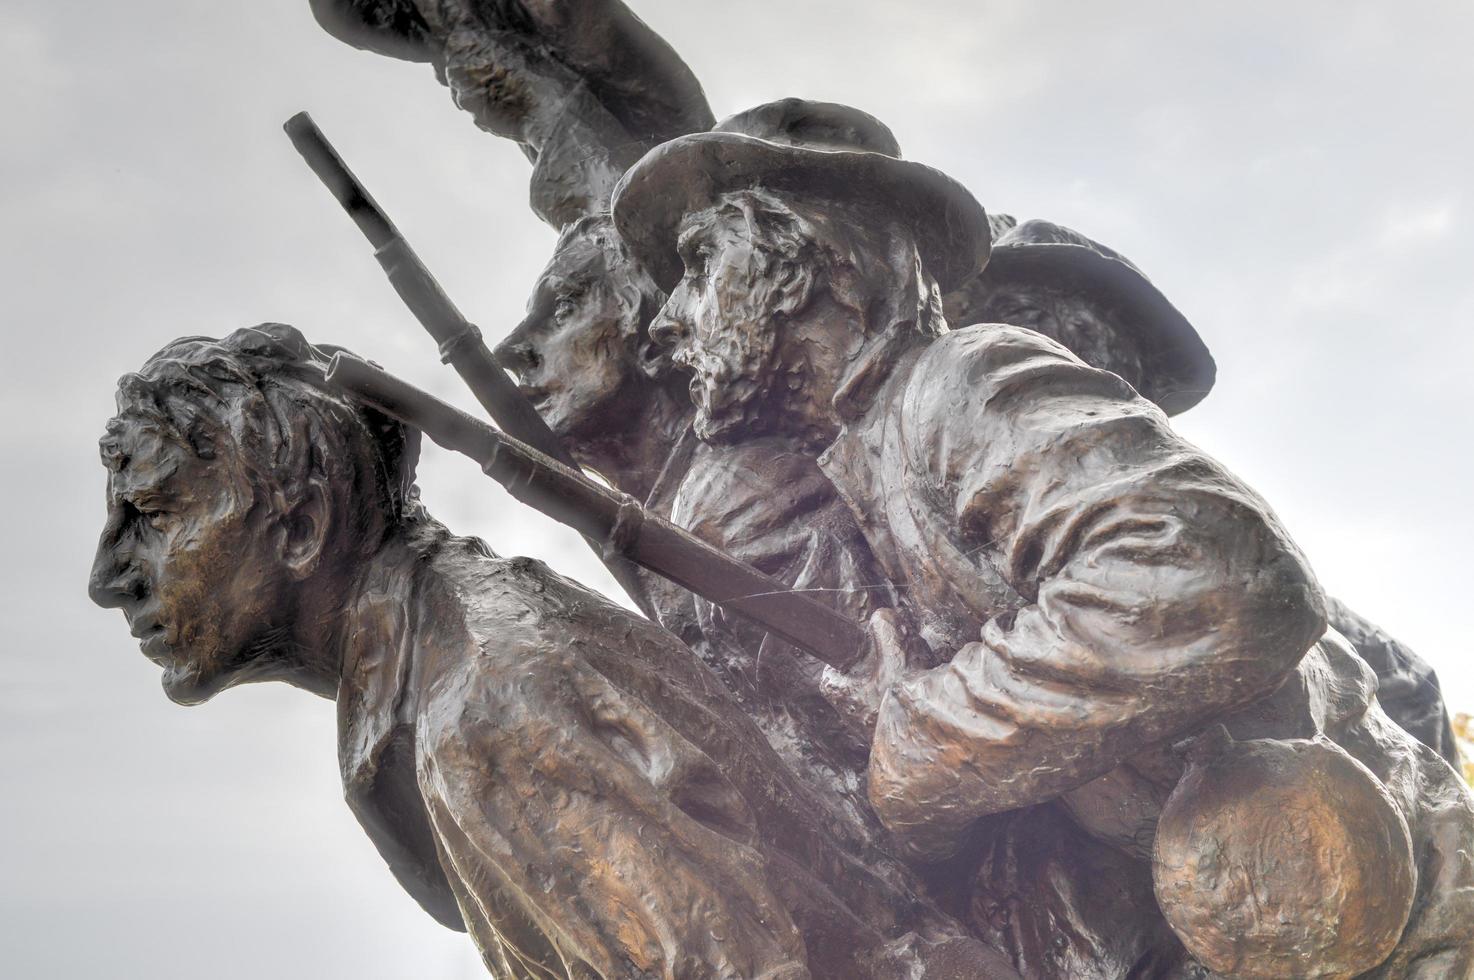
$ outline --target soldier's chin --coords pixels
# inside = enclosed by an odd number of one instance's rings
[[[545,392],[538,399],[529,399],[534,408],[553,432],[561,437],[566,437],[578,431],[590,421],[581,417],[574,411],[565,398],[557,397]]]
[[[720,445],[732,441],[734,434],[729,426],[724,426],[709,418],[699,418],[694,422],[694,428],[697,435],[701,440],[710,444]]]
[[[750,420],[746,400],[717,400],[703,397],[698,404],[693,426],[697,434],[703,441],[713,444],[731,443],[742,437],[749,427]]]
[[[693,424],[698,437],[709,444],[720,445],[737,443],[750,436],[758,435],[766,431],[742,405],[726,405],[727,410],[717,413],[698,412]]]
[[[165,667],[161,683],[167,697],[176,704],[188,706],[201,704],[209,700],[229,685],[228,679],[218,672],[205,670],[198,664],[175,664]]]

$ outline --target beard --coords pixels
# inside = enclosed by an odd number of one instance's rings
[[[693,423],[697,436],[707,443],[731,443],[772,425],[781,407],[770,403],[769,395],[777,381],[778,326],[772,315],[759,311],[742,311],[740,315],[722,317],[724,323],[697,349],[678,352],[674,359],[694,372],[689,389],[697,412]]]

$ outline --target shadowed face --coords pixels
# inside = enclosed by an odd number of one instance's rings
[[[638,300],[618,295],[618,270],[609,269],[610,258],[595,241],[577,237],[559,250],[536,283],[524,321],[495,349],[496,359],[515,375],[523,392],[554,431],[575,441],[586,433],[600,434],[610,426],[611,413],[627,410],[626,400],[637,397],[641,387],[651,382],[641,371],[628,339],[633,326],[624,321],[638,314]]]
[[[970,322],[1001,322],[1032,329],[1060,343],[1087,364],[1116,374],[1138,389],[1144,380],[1140,349],[1129,333],[1121,329],[1114,313],[1101,302],[1069,290],[1028,283],[1003,283],[989,290],[972,310]]]
[[[281,559],[284,530],[256,500],[237,453],[223,452],[208,460],[152,422],[124,417],[113,420],[100,446],[108,472],[108,513],[89,580],[89,594],[98,605],[122,610],[146,657],[164,668],[163,685],[170,699],[183,704],[200,703],[231,684],[262,677],[280,650],[290,606],[289,578]]]

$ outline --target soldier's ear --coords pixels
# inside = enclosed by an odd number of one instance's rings
[[[325,482],[319,478],[309,479],[303,497],[284,520],[283,560],[294,579],[299,581],[310,577],[316,570],[326,549],[330,520],[328,496]]]
[[[613,286],[616,298],[623,312],[622,331],[633,338],[632,351],[635,364],[644,376],[653,380],[661,378],[670,370],[672,345],[669,339],[652,335],[651,330],[664,309],[665,295],[655,291],[653,286],[648,290],[641,290],[631,278]]]
[[[809,257],[797,259],[785,258],[779,262],[767,291],[771,294],[769,310],[779,313],[792,317],[803,311],[809,304],[815,293],[820,278],[816,262]]]

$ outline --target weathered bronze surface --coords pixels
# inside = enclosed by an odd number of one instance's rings
[[[412,431],[326,386],[325,356],[289,327],[267,324],[215,341],[195,337],[170,344],[124,381],[101,448],[109,470],[109,515],[90,583],[95,602],[121,608],[175,701],[194,704],[240,682],[281,679],[338,701],[342,773],[349,803],[406,889],[443,923],[472,932],[491,970],[508,976],[904,976],[898,955],[942,978],[950,961],[1004,964],[925,897],[911,871],[871,844],[870,835],[795,779],[721,684],[672,634],[526,559],[499,559],[479,541],[454,537],[424,511],[412,490],[418,440]]]
[[[1114,372],[1170,415],[1182,413],[1210,393],[1217,369],[1201,338],[1173,304],[1123,255],[1068,228],[1038,219],[1018,224],[1008,215],[990,215],[996,241],[988,264],[978,276],[946,297],[946,314],[950,323],[1004,322],[1028,327],[1061,343],[1089,365]],[[1378,702],[1392,719],[1458,768],[1460,762],[1435,673],[1417,654],[1332,597],[1327,600],[1328,623],[1348,640],[1379,676]]]
[[[846,671],[859,656],[865,639],[858,625],[800,592],[732,557],[648,510],[629,497],[405,383],[377,367],[341,351],[333,356],[325,373],[326,381],[352,394],[367,405],[415,427],[441,445],[468,456],[518,500],[604,543],[605,554],[628,556],[653,573],[749,619],[833,667]]]
[[[1237,744],[1222,727],[1204,735],[1188,753],[1189,765],[1162,810],[1154,847],[1155,888],[1169,921],[1199,961],[1226,975],[1330,977],[1356,975],[1382,962],[1398,943],[1414,901],[1414,857],[1406,824],[1386,788],[1369,771],[1329,739],[1257,739]]]
[[[1124,256],[1066,227],[987,214],[968,188],[907,159],[884,123],[848,106],[785,99],[713,123],[698,83],[678,57],[618,0],[312,0],[322,25],[353,45],[430,64],[483,129],[519,141],[534,162],[532,205],[561,235],[520,323],[494,351],[570,458],[616,489],[547,466],[486,430],[343,356],[351,387],[328,382],[329,348],[275,323],[169,345],[119,384],[118,410],[102,441],[110,508],[90,581],[94,600],[121,609],[174,701],[196,704],[237,683],[279,679],[336,700],[347,801],[404,887],[441,923],[470,932],[493,976],[521,978],[1441,978],[1474,976],[1474,811],[1433,673],[1409,650],[1325,594],[1266,502],[1169,424],[1213,387],[1213,357],[1186,317]],[[638,553],[641,530],[674,524],[710,545],[647,554],[628,586],[653,623],[524,558],[505,559],[431,519],[413,486],[419,434],[400,417],[479,459],[489,473],[616,553]],[[823,641],[733,597],[749,572],[773,592],[792,589],[842,627]],[[814,657],[848,628],[849,648]]]
[[[539,215],[556,226],[607,207],[610,193],[624,170],[647,150],[672,137],[709,128],[713,118],[697,79],[671,48],[619,0],[309,0],[315,16],[328,32],[352,45],[400,59],[429,63],[456,101],[484,131],[516,140],[535,166],[530,204]]]

